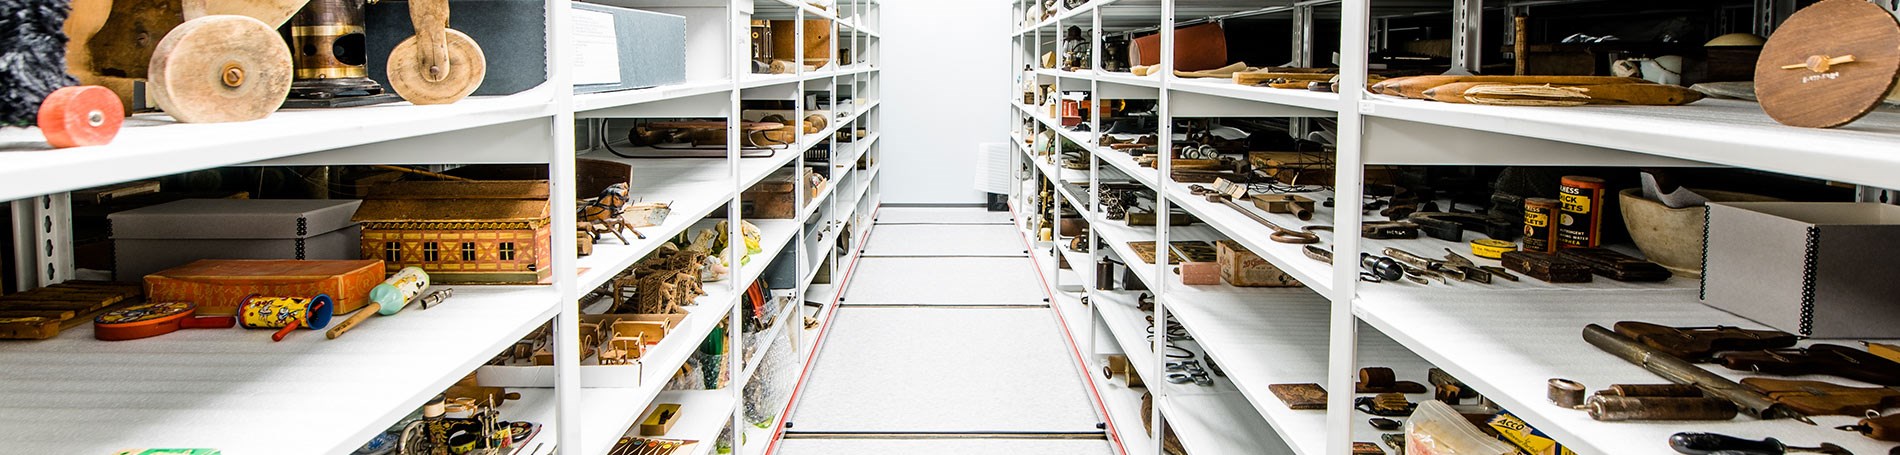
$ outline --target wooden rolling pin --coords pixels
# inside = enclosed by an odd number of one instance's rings
[[[1641,105],[1672,106],[1688,104],[1703,99],[1704,94],[1685,87],[1661,84],[1623,84],[1566,86],[1511,84],[1480,82],[1461,82],[1443,85],[1426,90],[1423,95],[1429,99],[1443,102],[1467,104],[1535,106],[1620,105]]]
[[[1608,76],[1458,76],[1436,75],[1401,77],[1388,79],[1375,84],[1371,88],[1371,92],[1415,99],[1429,99],[1423,92],[1432,88],[1447,84],[1465,82],[1483,82],[1525,85],[1543,85],[1566,86],[1630,84],[1652,84],[1644,79]]]

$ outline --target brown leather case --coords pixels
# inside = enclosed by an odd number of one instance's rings
[[[1175,32],[1175,71],[1199,71],[1223,67],[1229,64],[1224,29],[1217,23],[1209,23],[1182,28],[1177,28]],[[1160,34],[1132,39],[1130,55],[1134,56],[1136,65],[1151,65],[1158,64],[1160,60]]]
[[[1504,267],[1514,272],[1552,283],[1582,283],[1592,281],[1591,268],[1583,264],[1551,254],[1521,251],[1504,252],[1501,259]]]
[[[1269,384],[1269,390],[1292,410],[1321,410],[1326,409],[1327,393],[1319,384],[1311,383],[1301,384]]]
[[[1572,248],[1559,250],[1558,256],[1585,264],[1591,268],[1594,273],[1617,281],[1636,282],[1663,281],[1671,277],[1672,273],[1660,265],[1611,250],[1602,248]]]

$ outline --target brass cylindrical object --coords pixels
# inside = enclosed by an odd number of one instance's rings
[[[1593,419],[1601,421],[1650,420],[1730,420],[1737,415],[1738,409],[1732,401],[1716,398],[1647,397],[1625,397],[1598,395],[1590,398],[1586,408]]]
[[[1603,395],[1627,397],[1701,397],[1705,395],[1696,386],[1684,384],[1616,384],[1596,394]]]
[[[367,77],[368,52],[365,30],[364,0],[312,0],[290,20],[290,29],[295,75],[292,87],[292,96],[298,98],[330,99],[335,97],[376,95],[383,93],[384,87]]]
[[[1608,353],[1640,366],[1674,383],[1695,386],[1712,398],[1730,401],[1750,416],[1762,419],[1790,418],[1805,421],[1805,417],[1783,405],[1728,378],[1712,373],[1684,360],[1648,347],[1637,341],[1596,324],[1590,324],[1582,331],[1585,341]]]
[[[1548,399],[1556,405],[1567,408],[1576,408],[1584,404],[1585,386],[1575,381],[1561,378],[1553,378],[1548,381]]]

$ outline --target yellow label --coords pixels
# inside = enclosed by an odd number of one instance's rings
[[[1550,221],[1548,215],[1542,213],[1532,212],[1527,212],[1525,218],[1525,223],[1527,227],[1538,227],[1536,228],[1548,227]]]
[[[1576,194],[1561,194],[1560,197],[1561,208],[1563,211],[1582,214],[1587,214],[1591,212],[1591,200],[1588,196]]]

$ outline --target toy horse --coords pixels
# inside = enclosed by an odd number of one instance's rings
[[[631,226],[622,218],[628,203],[628,185],[624,183],[617,183],[601,191],[601,196],[582,201],[577,218],[581,228],[598,241],[602,233],[611,233],[624,244],[628,243],[626,238],[621,234],[622,230],[630,231],[640,239],[647,237]]]

